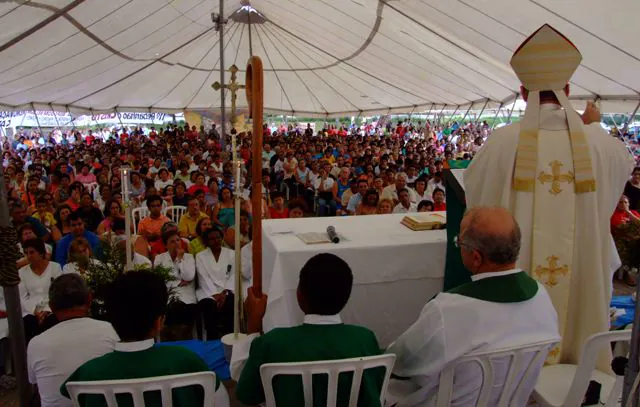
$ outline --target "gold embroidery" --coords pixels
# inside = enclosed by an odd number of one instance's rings
[[[549,163],[551,169],[551,174],[548,174],[543,171],[539,173],[538,179],[542,185],[543,184],[551,182],[551,187],[549,190],[550,193],[557,195],[564,190],[559,186],[562,182],[570,184],[574,181],[574,175],[572,170],[565,174],[561,174],[561,167],[564,165],[560,162],[556,160]]]
[[[566,276],[569,272],[569,266],[565,264],[559,268],[557,263],[559,259],[558,257],[552,255],[552,256],[547,257],[548,267],[538,266],[534,272],[535,275],[539,281],[548,287],[555,287],[559,282],[557,277],[561,275]]]
[[[556,345],[555,347],[550,350],[548,354],[544,364],[546,365],[550,365],[557,364],[559,360],[560,352],[560,345]]]

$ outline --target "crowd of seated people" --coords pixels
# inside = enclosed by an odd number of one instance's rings
[[[229,152],[215,133],[194,136],[189,127],[170,126],[150,137],[137,129],[82,143],[84,135],[78,130],[74,141],[59,144],[53,136],[43,145],[25,144],[26,136],[19,136],[16,142],[3,142],[3,163],[12,224],[18,231],[19,249],[24,255],[18,262],[22,281],[20,287],[27,339],[46,333],[62,321],[48,295],[58,275],[86,273],[88,262],[100,261],[102,249],[100,239],[108,235],[123,238],[125,227],[122,182],[129,182],[132,190],[130,206],[148,209],[148,213],[137,222],[133,259],[136,264],[161,264],[172,269],[177,280],[168,287],[179,291],[179,300],[159,312],[168,313],[165,323],[190,326],[202,318],[208,338],[218,338],[232,329],[233,275],[240,271],[249,284],[250,272],[234,270],[232,252],[235,242],[235,186]],[[273,130],[265,126],[262,166],[263,206],[260,214],[251,213],[251,135],[238,135],[241,156],[244,162],[239,188],[243,200],[239,224],[241,247],[251,246],[251,218],[257,215],[265,219],[300,218],[307,216],[350,216],[447,210],[442,174],[447,159],[470,159],[490,132],[487,125],[469,123],[458,127],[400,123],[395,128],[369,127],[348,129],[329,126],[312,136],[295,128]],[[612,228],[626,270],[631,274],[638,272],[635,226],[640,220],[636,189],[640,191],[640,170],[636,170],[625,191],[629,199],[623,199],[612,219]],[[184,213],[176,220],[165,210],[172,206],[184,206]],[[129,180],[122,180],[120,170],[126,164],[133,170]]]

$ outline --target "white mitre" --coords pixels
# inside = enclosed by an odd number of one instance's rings
[[[585,138],[582,120],[575,111],[563,90],[580,64],[582,57],[578,49],[564,36],[546,23],[522,43],[512,56],[511,65],[523,85],[528,91],[528,99],[524,117],[520,124],[520,130],[513,184],[513,190],[534,192],[538,155],[538,137],[540,110],[540,91],[553,91],[566,113],[573,157],[573,169],[575,193],[594,192],[596,187],[588,145]]]

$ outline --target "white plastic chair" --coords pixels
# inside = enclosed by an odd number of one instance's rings
[[[172,407],[172,389],[196,385],[201,386],[204,390],[204,406],[214,406],[215,382],[215,374],[211,372],[198,372],[193,373],[138,379],[79,382],[70,382],[66,384],[69,393],[74,407],[80,407],[79,396],[85,394],[92,394],[103,395],[106,401],[107,407],[117,407],[116,394],[131,394],[134,407],[144,407],[144,392],[161,391],[162,407]]]
[[[132,211],[132,218],[134,230],[134,234],[137,235],[139,221],[150,214],[150,213],[149,209],[145,206],[140,206],[142,207],[134,208]]]
[[[496,374],[493,361],[509,361],[508,370],[504,379],[504,383],[500,390],[500,395],[497,407],[503,407],[512,406],[518,400],[527,399],[531,392],[535,383],[535,379],[532,375],[538,374],[551,348],[558,341],[545,341],[529,345],[494,351],[480,352],[469,354],[447,365],[440,375],[436,407],[445,407],[451,405],[454,386],[454,379],[456,368],[462,364],[475,363],[482,369],[482,386],[479,391],[476,407],[482,407],[493,406],[491,398],[495,395],[494,379]]]
[[[169,206],[162,211],[164,215],[169,217],[173,222],[178,223],[182,215],[187,211],[187,207],[179,205],[174,205],[176,206]]]
[[[607,399],[605,406],[610,407],[617,406],[622,391],[622,378],[617,378],[594,368],[599,351],[617,341],[630,341],[632,330],[619,331],[605,332],[596,334],[587,339],[582,350],[579,365],[563,364],[550,365],[543,368],[533,392],[533,397],[541,407],[573,407],[581,405],[591,379],[602,384],[601,399]]]
[[[84,186],[87,191],[88,192],[94,196],[94,192],[97,188],[98,190],[98,184],[97,182],[93,182],[93,183],[84,184]]]
[[[367,357],[325,361],[289,363],[275,363],[265,364],[260,367],[261,379],[265,394],[266,407],[276,407],[274,391],[272,385],[274,376],[285,375],[297,375],[302,377],[305,407],[313,406],[312,381],[313,375],[328,375],[327,398],[327,407],[336,407],[339,374],[345,372],[353,372],[353,378],[350,392],[349,407],[357,406],[359,393],[364,370],[381,367],[386,369],[380,396],[380,402],[383,406],[390,377],[396,357],[392,353]]]

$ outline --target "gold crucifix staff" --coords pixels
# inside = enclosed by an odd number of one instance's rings
[[[240,212],[241,196],[241,162],[238,158],[237,151],[237,136],[233,131],[231,135],[232,147],[232,152],[233,172],[235,179],[235,186],[234,191],[235,199],[234,212],[235,216],[234,229],[235,269],[234,324],[233,341],[238,340],[243,323],[243,291],[241,279],[242,275],[241,252]],[[212,88],[217,91],[223,88],[228,89],[231,94],[231,122],[234,127],[236,124],[236,109],[237,91],[246,87],[237,82],[237,76],[238,68],[234,65],[230,66],[231,77],[230,84],[222,85],[218,82],[212,83]]]
[[[223,88],[229,90],[231,97],[231,121],[232,127],[235,127],[237,118],[236,114],[237,102],[237,92],[242,89],[245,89],[245,85],[242,85],[237,82],[237,73],[239,69],[236,65],[232,65],[229,70],[231,73],[231,79],[229,83],[224,85],[217,81],[211,85],[214,90],[218,91]],[[222,125],[225,126],[224,122]]]

